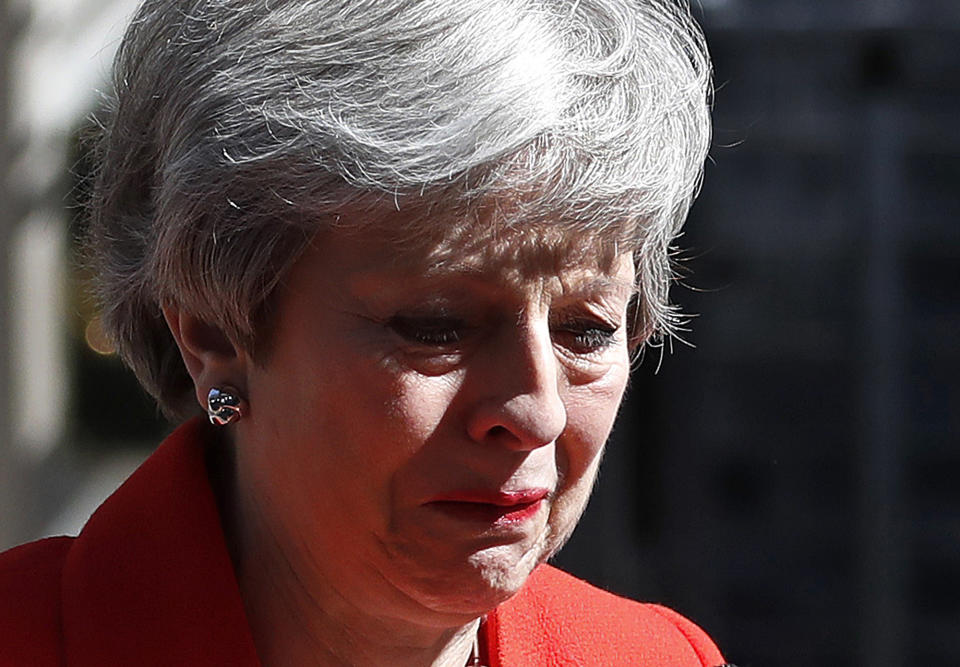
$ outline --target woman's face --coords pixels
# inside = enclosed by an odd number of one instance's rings
[[[582,512],[628,379],[627,308],[634,274],[629,256],[620,256],[609,269],[541,243],[486,243],[483,252],[446,254],[443,262],[426,248],[403,251],[370,231],[353,237],[341,232],[321,235],[293,269],[278,298],[270,353],[246,370],[250,415],[237,424],[237,476],[241,502],[260,520],[301,578],[307,576],[331,594],[380,614],[429,619],[471,617],[488,611],[521,588],[530,572],[566,540]]]

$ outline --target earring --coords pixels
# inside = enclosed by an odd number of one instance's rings
[[[214,387],[209,390],[207,401],[207,411],[211,423],[220,426],[225,426],[243,417],[247,408],[246,401],[239,397],[235,389],[227,385],[221,388]]]

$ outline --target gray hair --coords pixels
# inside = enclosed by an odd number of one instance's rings
[[[89,242],[99,281],[104,324],[125,360],[168,415],[195,411],[192,383],[162,317],[161,304],[172,302],[206,319],[251,353],[264,341],[272,292],[318,230],[374,218],[389,219],[390,210],[422,210],[415,227],[468,218],[492,202],[508,202],[509,215],[498,223],[519,229],[532,224],[564,225],[573,232],[609,239],[634,253],[637,270],[637,338],[670,332],[677,316],[667,297],[672,275],[670,251],[698,188],[710,142],[711,66],[702,35],[682,0],[145,0],[128,28],[115,63],[115,92],[99,139]]]

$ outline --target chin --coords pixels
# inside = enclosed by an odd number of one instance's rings
[[[443,539],[436,536],[431,540],[414,539],[392,544],[388,560],[391,564],[388,577],[397,589],[423,609],[448,618],[470,619],[486,614],[515,595],[521,590],[536,567],[554,555],[568,539],[585,505],[588,493],[566,494],[560,502],[551,506],[548,520],[522,539],[505,543],[491,543],[464,548],[455,540]]]
[[[408,581],[404,587],[409,596],[418,600],[422,606],[442,614],[472,619],[486,614],[512,597],[522,589],[533,570],[545,559],[550,550],[543,539],[522,549],[520,544],[499,545],[485,548],[469,555],[466,560],[448,569],[442,567]]]
[[[494,547],[478,552],[469,559],[471,565],[492,595],[497,598],[497,604],[502,603],[517,593],[524,585],[536,566],[545,560],[548,551],[545,544],[538,543],[535,548],[527,551],[518,557],[511,553],[514,549],[513,545]]]

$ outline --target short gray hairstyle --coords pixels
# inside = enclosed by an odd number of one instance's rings
[[[635,338],[669,333],[678,317],[667,296],[672,277],[671,248],[697,192],[710,140],[711,68],[703,37],[684,0],[145,0],[125,34],[115,63],[114,90],[98,142],[89,238],[106,330],[143,385],[171,417],[196,411],[192,384],[160,310],[169,301],[209,321],[251,354],[268,336],[270,298],[285,273],[320,229],[404,209],[430,212],[416,218],[421,225],[468,218],[490,202],[509,202],[505,225],[521,229],[532,224],[566,225],[573,232],[609,238],[634,253],[637,270]]]

